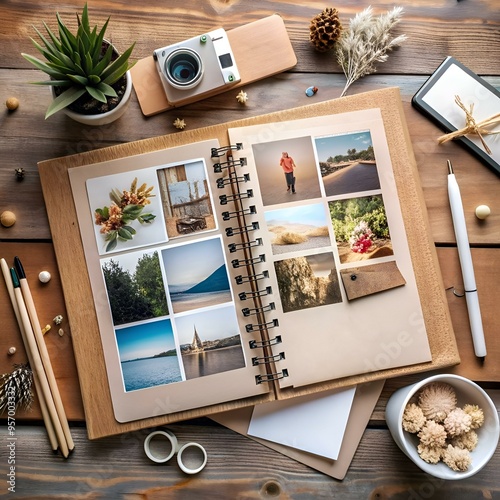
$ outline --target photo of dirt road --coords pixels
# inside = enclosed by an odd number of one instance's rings
[[[370,131],[359,132],[326,137],[316,138],[315,141],[321,174],[326,196],[333,196],[381,189]]]

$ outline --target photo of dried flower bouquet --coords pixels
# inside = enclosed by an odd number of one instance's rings
[[[136,233],[136,229],[129,224],[136,220],[142,224],[150,224],[157,216],[151,213],[144,213],[145,207],[150,204],[150,198],[156,195],[152,193],[154,186],[147,186],[145,182],[137,189],[137,176],[132,182],[129,190],[124,190],[121,192],[115,188],[110,193],[111,205],[95,209],[95,224],[101,227],[100,231],[104,236],[106,243],[106,253],[115,249],[119,241],[125,242],[131,240]]]

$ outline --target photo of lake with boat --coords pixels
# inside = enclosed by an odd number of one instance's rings
[[[182,360],[186,379],[192,379],[246,367],[235,310],[232,305],[205,311],[176,318],[176,325]]]

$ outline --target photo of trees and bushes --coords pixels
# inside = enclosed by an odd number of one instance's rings
[[[149,253],[137,252],[132,254],[120,255],[102,261],[102,268],[114,325],[121,325],[168,315],[169,314],[165,290],[160,265],[158,251]]]
[[[393,254],[392,244],[383,200],[381,195],[368,196],[343,200],[329,201],[330,218],[332,223],[341,263],[346,263],[388,256]]]

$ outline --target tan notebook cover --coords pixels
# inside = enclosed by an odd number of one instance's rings
[[[384,386],[384,380],[379,380],[357,386],[348,421],[337,460],[333,460],[299,450],[283,445],[248,435],[247,432],[252,415],[253,407],[243,408],[209,416],[212,420],[232,430],[250,438],[293,459],[339,480],[344,478],[350,465]]]
[[[39,163],[39,169],[73,336],[73,342],[84,404],[89,435],[90,439],[256,404],[274,399],[272,392],[230,402],[124,423],[116,422],[113,413],[94,301],[90,284],[67,170],[72,168],[217,138],[221,146],[228,143],[227,129],[231,128],[375,108],[379,108],[382,115],[405,225],[413,229],[407,232],[409,247],[433,361],[404,367],[385,370],[305,386],[299,389],[287,388],[282,390],[279,397],[283,398],[405,374],[448,366],[458,363],[459,359],[441,279],[434,246],[429,235],[427,216],[398,89],[386,89],[327,102],[169,136],[164,136]],[[158,414],[163,412],[159,403]]]

